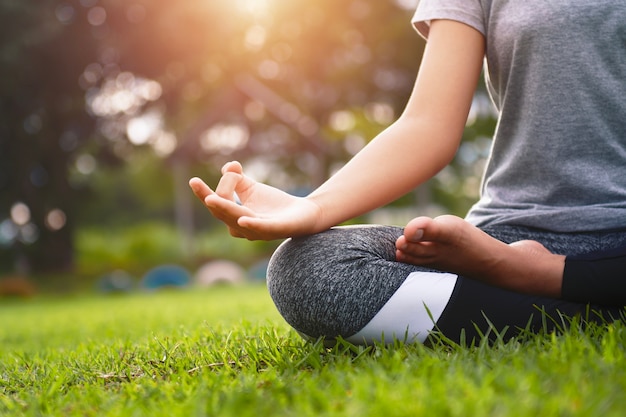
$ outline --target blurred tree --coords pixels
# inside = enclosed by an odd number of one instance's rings
[[[0,5],[0,247],[0,257],[3,269],[35,267],[48,270],[68,269],[72,263],[72,221],[78,204],[77,191],[68,183],[67,168],[74,159],[74,154],[89,137],[93,123],[84,106],[84,93],[78,85],[78,78],[87,64],[95,59],[95,41],[85,17],[87,10],[83,7],[74,7],[50,0],[1,0]]]
[[[410,28],[411,0],[366,1],[306,0],[178,0],[0,0],[1,113],[0,118],[0,243],[3,262],[22,257],[41,269],[71,267],[72,231],[78,218],[85,222],[129,219],[129,208],[137,210],[137,219],[146,218],[146,213],[171,215],[171,210],[155,209],[137,202],[145,195],[159,195],[159,208],[167,198],[161,187],[172,181],[181,190],[190,171],[213,180],[226,160],[240,159],[257,179],[297,192],[315,187],[398,115],[409,96],[425,42]],[[483,142],[466,148],[459,163],[423,194],[428,203],[432,197],[449,202],[469,184],[463,176],[476,180],[473,163],[482,157]],[[144,181],[137,170],[122,187],[97,173],[109,173],[101,167],[121,162],[133,167],[146,166]],[[96,198],[84,205],[90,185],[98,187],[109,204],[99,204]],[[468,132],[468,141],[485,136],[481,122]],[[186,204],[179,204],[179,219],[190,218]],[[157,163],[145,163],[148,153]],[[172,200],[183,201],[172,193]]]
[[[110,0],[100,2],[107,11],[108,35],[104,41],[117,68],[157,82],[162,88],[162,96],[151,106],[175,135],[176,143],[165,155],[175,167],[203,164],[213,168],[213,176],[225,161],[235,159],[244,160],[248,171],[260,180],[297,192],[318,185],[340,164],[347,160],[396,117],[406,104],[421,57],[424,41],[410,28],[411,2],[390,0],[378,2],[359,0],[296,0],[281,2],[273,0],[181,1],[173,4],[164,0],[137,0],[130,2]],[[422,207],[433,205],[436,200],[453,212],[462,215],[476,195],[480,170],[475,168],[484,157],[489,143],[479,141],[464,148],[463,157],[438,180],[423,188],[418,194]],[[490,136],[494,116],[480,105],[466,136],[466,142]],[[157,147],[172,136],[156,129],[141,142]],[[119,112],[111,116],[123,125],[142,116]],[[415,204],[415,195],[399,202]],[[117,127],[123,136],[128,129]]]
[[[212,168],[209,178],[229,159],[245,161],[248,172],[263,181],[298,192],[318,185],[341,163],[349,158],[399,113],[409,95],[424,43],[411,29],[409,21],[411,12],[392,0],[374,3],[366,1],[296,0],[290,2],[238,0],[231,2],[143,0],[128,2],[109,0],[99,2],[107,12],[107,35],[102,41],[103,54],[91,90],[96,93],[91,110],[107,121],[100,124],[101,131],[117,144],[118,154],[129,155],[124,137],[135,143],[161,149],[175,137],[176,145],[162,153],[175,168],[201,164]],[[142,108],[109,108],[100,105],[111,81],[130,75],[157,82],[162,87],[159,99]],[[147,128],[146,110],[161,117],[164,125],[139,138],[133,138],[128,123]],[[111,90],[108,96],[113,97],[119,91]]]
[[[106,35],[100,45],[107,53],[101,56],[99,76],[91,86],[99,89],[122,74],[131,74],[158,82],[163,91],[152,110],[165,119],[168,128],[176,133],[179,145],[173,158],[219,165],[229,158],[247,159],[262,156],[266,164],[275,163],[300,181],[316,184],[328,175],[329,161],[345,159],[393,118],[402,108],[408,96],[420,60],[423,42],[409,27],[410,12],[391,0],[373,3],[367,1],[295,0],[288,2],[254,0],[236,0],[231,2],[186,0],[173,3],[163,0],[138,0],[132,1],[104,0],[99,2],[106,12]],[[110,118],[105,126],[109,136],[128,134],[123,126],[140,115],[139,109],[120,108],[115,112],[97,105],[92,107],[94,113]],[[351,126],[341,122],[335,129],[324,129],[332,120],[353,119],[352,110],[365,109],[360,140],[352,134],[347,151],[344,141]],[[164,140],[156,129],[152,137],[142,139],[141,143],[157,145]],[[115,119],[123,127],[110,128]]]

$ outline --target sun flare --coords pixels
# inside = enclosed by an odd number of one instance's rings
[[[270,0],[236,0],[235,5],[238,10],[255,15],[267,13],[268,9],[270,5]]]

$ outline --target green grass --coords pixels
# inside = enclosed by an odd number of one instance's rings
[[[562,334],[546,334],[471,348],[439,345],[432,348],[396,343],[392,346],[356,347],[344,342],[332,348],[303,342],[278,316],[263,286],[219,287],[215,289],[106,297],[40,298],[24,302],[0,300],[0,416],[384,416],[623,416],[626,411],[626,326],[618,324],[581,330],[576,326]]]

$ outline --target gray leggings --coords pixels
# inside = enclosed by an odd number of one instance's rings
[[[395,261],[395,242],[402,232],[402,228],[389,226],[352,226],[334,228],[319,234],[286,240],[273,255],[268,270],[268,290],[278,310],[288,323],[304,336],[332,339],[338,336],[348,339],[368,326],[401,288],[409,276],[416,272],[443,273]],[[459,341],[462,333],[466,341],[476,340],[491,328],[499,331],[506,337],[512,336],[521,329],[536,331],[564,324],[561,318],[582,315],[586,321],[603,321],[621,317],[622,308],[601,307],[555,299],[525,295],[497,288],[456,275],[453,287],[441,302],[445,308],[433,319],[430,328],[419,331],[428,333],[435,329],[454,341]],[[483,229],[489,234],[506,243],[527,239],[537,240],[553,252],[571,256],[626,245],[626,232],[561,234],[519,227],[500,226]],[[407,319],[402,314],[411,314],[409,309],[395,309],[390,321]],[[417,296],[415,303],[423,303]]]

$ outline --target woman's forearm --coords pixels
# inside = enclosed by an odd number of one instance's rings
[[[321,207],[321,222],[320,229],[324,229],[365,213],[384,205],[404,195],[433,176],[450,162],[456,151],[460,138],[447,139],[433,138],[433,133],[429,132],[426,124],[407,117],[398,120],[379,135],[332,177],[307,197]]]
[[[455,21],[432,21],[429,39],[412,94],[403,113],[398,120],[374,139],[343,168],[306,198],[298,198],[247,177],[238,163],[227,164],[222,171],[222,177],[214,191],[199,179],[193,179],[190,184],[196,195],[213,215],[227,225],[232,235],[253,240],[268,240],[316,233],[388,203],[398,198],[433,176],[453,158],[462,136],[478,78],[481,72],[484,53],[484,36],[471,27]],[[238,204],[234,197],[235,192],[239,198]]]
[[[478,79],[481,73],[484,54],[484,36],[474,29],[459,22],[441,20],[432,22],[428,41],[414,88],[405,110],[398,120],[374,139],[342,169],[308,197],[319,206],[322,214],[317,229],[324,229],[393,201],[433,176],[451,161],[459,145],[472,101]]]

